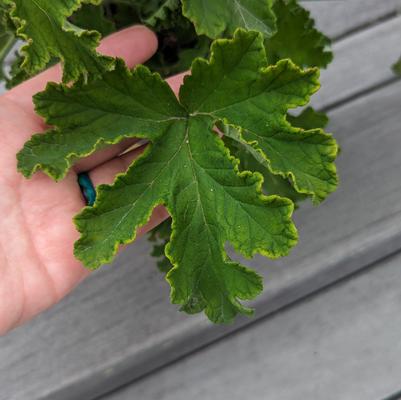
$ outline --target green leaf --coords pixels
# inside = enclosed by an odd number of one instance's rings
[[[275,175],[271,173],[265,159],[256,157],[254,152],[252,152],[252,147],[245,143],[239,142],[231,138],[230,136],[224,136],[223,139],[225,144],[229,149],[231,154],[241,161],[239,167],[241,171],[249,171],[261,173],[264,179],[262,188],[265,195],[276,195],[288,198],[293,201],[295,208],[299,205],[297,203],[305,199],[307,196],[299,193],[295,190],[289,180],[279,175]],[[230,130],[235,128],[225,126],[224,132],[228,129]]]
[[[258,253],[274,258],[286,255],[297,240],[297,233],[291,219],[293,205],[290,200],[276,196],[265,197],[261,192],[262,176],[258,173],[239,171],[238,164],[214,130],[216,123],[233,126],[244,135],[250,132],[262,138],[277,152],[269,156],[270,165],[282,168],[285,174],[297,176],[309,162],[299,158],[294,143],[302,144],[308,136],[333,140],[320,131],[305,131],[292,127],[285,118],[288,110],[305,104],[318,87],[318,72],[314,69],[302,71],[289,61],[283,61],[272,67],[268,67],[262,34],[237,30],[233,40],[218,40],[212,45],[210,62],[200,59],[193,61],[192,75],[185,78],[178,101],[170,88],[158,75],[141,66],[130,73],[119,60],[114,71],[106,73],[103,78],[84,85],[80,82],[72,86],[50,84],[46,90],[35,98],[37,109],[54,128],[43,135],[35,135],[18,155],[19,168],[27,177],[40,168],[57,179],[63,177],[74,161],[90,154],[106,143],[115,143],[126,137],[148,138],[151,143],[141,157],[133,163],[126,173],[118,176],[113,185],[103,185],[98,188],[98,198],[93,207],[87,207],[74,219],[82,238],[76,243],[75,254],[87,267],[94,268],[111,261],[120,245],[134,241],[137,228],[145,224],[156,206],[164,203],[172,217],[172,235],[165,252],[174,267],[166,274],[171,286],[171,299],[189,313],[204,311],[213,322],[229,322],[239,313],[252,313],[239,301],[253,299],[262,289],[261,279],[256,273],[229,259],[224,247],[229,243],[246,258]],[[286,161],[297,171],[293,172],[283,167],[287,149],[295,153],[295,159]],[[327,165],[321,165],[319,172],[326,171]],[[325,143],[320,145],[323,153],[327,150]]]
[[[133,9],[141,22],[141,23],[149,25],[153,27],[159,27],[160,23],[170,24],[170,20],[175,17],[175,12],[179,10],[181,5],[180,0],[115,0],[111,2],[117,9],[117,13],[119,14],[130,9]],[[118,10],[121,6],[123,7],[119,10]]]
[[[270,165],[264,156],[252,145],[240,139],[240,132],[233,127],[220,124],[219,128],[224,135],[224,140],[233,155],[237,158],[241,160],[240,168],[243,170],[255,171],[259,172],[263,175],[264,179],[263,185],[264,193],[270,195],[277,195],[291,199],[295,205],[308,197],[304,194],[297,192],[288,178],[273,174],[270,170]],[[321,128],[325,128],[328,122],[328,118],[325,113],[317,112],[313,108],[309,107],[302,111],[298,116],[287,115],[287,120],[294,126],[305,129]]]
[[[239,299],[246,300],[255,297],[262,289],[261,279],[258,275],[242,266],[229,260],[223,248],[227,241],[248,258],[257,252],[274,257],[286,254],[297,238],[290,217],[293,205],[287,200],[274,197],[268,198],[260,194],[261,179],[259,175],[248,173],[239,174],[234,162],[229,156],[221,141],[212,131],[212,120],[204,117],[191,117],[175,122],[129,170],[127,174],[118,178],[113,186],[102,186],[98,192],[98,200],[93,208],[86,208],[76,219],[78,228],[83,234],[76,247],[76,254],[88,266],[96,267],[110,260],[115,253],[118,245],[132,241],[135,236],[134,229],[147,221],[153,208],[159,204],[165,204],[173,218],[173,232],[166,252],[174,267],[166,276],[172,287],[171,301],[182,305],[182,309],[190,313],[204,310],[213,322],[229,322],[238,312],[249,313],[248,309],[239,303]],[[267,221],[263,225],[258,221]]]
[[[158,52],[145,64],[153,71],[158,72],[164,77],[168,77],[189,70],[194,59],[198,57],[206,57],[209,53],[210,46],[211,42],[209,38],[201,36],[188,41],[186,40],[179,40],[175,34],[168,32],[161,34],[159,41],[160,43]]]
[[[158,35],[159,46],[157,51],[153,57],[145,64],[154,72],[158,72],[164,77],[168,77],[188,70],[196,57],[208,57],[211,40],[205,36],[198,36],[191,21],[182,15],[181,4],[179,0],[153,0],[149,1],[137,0],[114,0],[104,4],[107,15],[116,25],[120,29],[135,22],[145,24],[151,27]]]
[[[333,54],[326,49],[330,46],[330,39],[316,29],[314,20],[310,17],[310,13],[298,4],[296,0],[276,0],[273,9],[277,17],[277,33],[272,37],[266,41],[266,46],[269,63],[274,65],[279,59],[289,58],[296,64],[303,67],[319,67],[324,68],[333,60]]]
[[[75,160],[86,156],[105,145],[117,143],[124,138],[141,135],[150,139],[162,135],[179,116],[185,117],[186,113],[177,103],[175,98],[167,84],[163,83],[159,76],[150,74],[146,67],[140,66],[131,74],[125,67],[122,60],[117,60],[115,71],[105,74],[102,79],[86,85],[79,82],[72,87],[48,83],[47,90],[34,96],[37,114],[44,116],[48,125],[55,125],[59,128],[43,134],[34,135],[18,155],[20,171],[28,177],[40,168],[57,180],[62,179]]]
[[[329,121],[327,114],[323,112],[319,112],[315,110],[311,107],[306,107],[300,114],[296,116],[290,115],[287,116],[287,120],[294,126],[307,130],[318,128],[324,129],[327,125]]]
[[[31,78],[38,74],[32,74],[28,73],[25,69],[21,68],[23,61],[23,57],[17,50],[14,55],[14,58],[12,62],[10,67],[9,76],[6,81],[6,89],[10,89]],[[44,70],[50,67],[56,63],[56,60],[52,59],[43,69]]]
[[[152,1],[142,2],[141,13],[141,17],[143,22],[151,26],[156,26],[161,21],[165,21],[171,18],[171,13],[179,9],[180,5],[180,0],[150,0]]]
[[[263,184],[263,192],[267,195],[276,195],[289,198],[293,201],[295,205],[307,198],[305,194],[298,193],[293,187],[290,181],[282,176],[271,173],[265,158],[251,146],[246,143],[239,142],[230,138],[239,134],[232,132],[235,128],[223,124],[219,124],[219,128],[224,135],[224,142],[234,156],[241,161],[239,169],[261,173],[264,179]],[[154,243],[153,247],[152,256],[158,259],[157,264],[161,272],[167,273],[172,267],[171,263],[164,253],[164,249],[168,242],[171,232],[171,219],[168,219],[153,229],[149,235],[149,240]],[[311,106],[302,111],[302,113],[296,116],[287,115],[287,119],[293,125],[304,129],[325,128],[329,120],[328,116],[324,113],[315,111]]]
[[[9,68],[9,77],[7,77],[4,73],[4,78],[6,82],[5,86],[6,86],[7,89],[10,89],[25,81],[32,77],[31,75],[27,74],[25,70],[21,69],[20,66],[23,60],[22,59],[21,55],[16,52],[14,54],[14,59],[11,63],[10,67]]]
[[[139,16],[138,6],[133,1],[127,0],[109,0],[102,3],[105,10],[105,13],[110,20],[111,20],[118,30],[125,28],[134,24],[138,24],[142,22]]]
[[[103,37],[108,35],[116,31],[116,28],[113,22],[106,18],[104,14],[104,9],[102,5],[85,4],[74,13],[70,19],[74,25],[78,26],[82,29],[93,31],[94,30],[100,33]]]
[[[209,53],[211,40],[205,36],[198,36],[192,23],[178,11],[172,13],[167,20],[159,21],[156,27],[158,31],[159,47],[157,52],[147,64],[152,70],[160,73],[165,77],[182,72],[187,71],[191,66],[193,60],[197,57],[206,57]]]
[[[83,3],[99,4],[101,0],[34,0],[30,1],[24,0],[3,0],[9,8],[10,15],[17,28],[17,35],[28,43],[20,50],[25,57],[22,66],[28,74],[32,75],[42,70],[54,56],[64,63],[63,81],[67,82],[82,77],[87,78],[101,75],[104,71],[112,69],[114,63],[111,58],[99,55],[95,50],[100,40],[100,34],[95,31],[82,30],[67,20]]]
[[[271,37],[274,33],[276,29],[276,19],[272,9],[272,0],[267,0],[182,0],[183,6],[183,14],[193,22],[199,35],[205,35],[211,38],[218,38],[224,33],[231,36],[238,27],[261,32],[267,38]]]
[[[169,241],[171,234],[171,219],[169,218],[154,228],[152,230],[149,234],[149,241],[153,242],[153,249],[151,255],[158,259],[157,264],[158,267],[161,272],[166,273],[170,271],[173,267],[170,261],[165,254],[165,248]]]
[[[228,124],[242,129],[228,130],[225,134],[233,133],[232,139],[248,144],[251,152],[266,162],[270,171],[274,174],[291,179],[296,190],[300,193],[311,195],[315,203],[320,202],[336,189],[338,182],[334,161],[339,150],[334,139],[320,129],[305,130],[293,127],[286,119],[287,109],[305,105],[311,96],[319,87],[318,79],[319,71],[314,68],[302,71],[289,60],[282,60],[276,65],[266,69],[264,48],[253,49],[254,53],[247,58],[243,58],[243,48],[236,53],[227,52],[225,48],[216,46],[212,62],[220,66],[210,73],[203,61],[195,62],[192,69],[192,75],[198,78],[186,77],[186,84],[181,91],[182,102],[190,111],[195,110],[202,113],[211,113],[216,117],[228,120]],[[233,71],[228,70],[233,64],[239,67]],[[199,85],[198,83],[207,80],[208,84]],[[213,86],[215,90],[209,90]],[[249,44],[244,42],[244,46]]]

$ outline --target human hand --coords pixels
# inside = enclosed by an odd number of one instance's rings
[[[71,219],[86,205],[77,181],[77,174],[83,171],[88,171],[95,186],[102,183],[111,183],[117,173],[125,171],[133,160],[144,150],[140,147],[122,155],[120,154],[135,143],[134,139],[126,140],[120,144],[108,147],[85,159],[78,162],[63,181],[56,183],[41,172],[34,175],[32,179],[26,180],[17,170],[16,154],[32,134],[44,131],[46,127],[42,119],[35,114],[32,101],[32,96],[45,88],[47,81],[59,81],[61,77],[61,67],[56,66],[9,91],[0,97],[0,217],[1,221],[0,242],[0,335],[30,319],[42,311],[55,304],[72,290],[89,272],[73,255],[73,244],[80,237]],[[129,67],[144,62],[152,56],[157,47],[157,40],[155,35],[145,27],[135,26],[116,33],[103,40],[99,49],[102,53],[123,58]],[[138,232],[138,236],[153,228],[167,217],[167,213],[163,207],[158,207],[154,211],[149,223]],[[182,80],[182,75],[169,79],[170,86],[177,92]]]

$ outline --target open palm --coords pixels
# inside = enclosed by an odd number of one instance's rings
[[[26,180],[17,170],[16,154],[32,134],[43,131],[46,127],[41,119],[33,112],[32,95],[44,89],[46,81],[57,81],[60,76],[60,67],[55,67],[24,83],[0,97],[0,218],[1,222],[0,239],[0,333],[4,333],[34,316],[59,301],[88,274],[80,262],[73,258],[73,244],[78,238],[78,234],[72,222],[72,218],[86,204],[77,183],[77,174],[81,171],[89,171],[94,184],[113,182],[115,174],[126,169],[129,164],[143,149],[139,148],[121,155],[124,150],[133,144],[132,140],[105,149],[77,164],[63,181],[56,183],[42,173],[38,173],[30,180]],[[153,33],[144,27],[136,26],[114,34],[103,41],[99,51],[107,54],[124,58],[129,67],[145,61],[153,54],[157,46],[157,41]],[[157,208],[148,225],[141,230],[143,232],[153,227],[166,217],[165,209]],[[175,90],[179,85],[182,77],[175,77],[169,82]]]

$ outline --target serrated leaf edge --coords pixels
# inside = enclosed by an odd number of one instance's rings
[[[25,33],[25,27],[28,22],[16,15],[17,7],[15,3],[8,3],[9,13],[11,19],[15,25],[16,29],[16,35],[27,43],[21,47],[20,51],[24,58],[20,66],[21,69],[25,69],[29,74],[34,74],[40,71],[40,67],[35,66],[29,67],[31,58],[28,50],[35,41]],[[94,41],[96,46],[100,44],[101,35],[97,30],[86,30],[82,29],[74,30],[69,28],[64,24],[61,28],[66,32],[72,32],[79,38],[86,36]],[[72,8],[71,14],[62,16],[67,19],[85,3],[88,4],[99,5],[102,0],[79,0],[75,7]],[[95,48],[90,50],[95,56],[109,61],[111,64],[108,70],[112,70],[114,67],[114,59],[111,57],[103,55],[97,52]],[[51,61],[50,52],[47,56],[42,58],[42,66],[44,67]],[[60,54],[52,54],[60,60],[63,65],[65,64],[65,58]],[[66,81],[65,75],[63,71],[63,81]]]
[[[116,144],[127,138],[134,138],[147,139],[147,132],[143,133],[134,132],[135,134],[129,133],[117,136],[114,140],[106,140],[99,138],[90,150],[84,153],[71,152],[65,157],[66,168],[60,173],[40,162],[36,163],[30,170],[23,167],[23,154],[27,147],[35,142],[39,138],[47,134],[56,134],[61,133],[62,128],[53,128],[41,133],[35,134],[25,143],[23,148],[17,154],[17,170],[27,178],[31,178],[37,171],[41,170],[54,180],[59,181],[65,178],[73,164],[75,157],[82,158],[92,155],[101,145],[111,145]],[[59,84],[52,82],[47,83],[45,90],[36,94],[33,98],[36,113],[44,119],[45,124],[50,125],[51,116],[39,109],[39,98],[50,88],[54,88],[58,90],[66,90],[79,89],[84,83],[81,79],[70,86],[64,83]],[[123,72],[130,77],[137,71],[144,70],[149,73],[155,78],[159,80],[163,85],[167,85],[166,81],[162,79],[159,73],[150,71],[148,67],[140,64],[132,69],[128,68],[122,59],[116,58],[116,66],[123,68]]]

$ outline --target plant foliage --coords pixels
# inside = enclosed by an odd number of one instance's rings
[[[98,0],[67,0],[59,1],[37,0],[2,0],[9,8],[9,14],[16,29],[16,35],[28,43],[20,50],[25,57],[21,67],[31,74],[37,73],[47,66],[53,57],[62,60],[64,64],[64,74],[62,79],[66,82],[77,79],[81,76],[100,76],[104,71],[112,69],[113,62],[111,58],[100,55],[95,51],[100,39],[100,34],[95,31],[89,31],[81,29],[69,22],[68,18],[84,3],[100,4]]]
[[[311,97],[319,88],[319,68],[326,67],[333,57],[327,49],[330,40],[315,29],[310,15],[294,0],[109,0],[102,2],[95,0],[2,0],[4,43],[19,37],[26,41],[8,79],[10,85],[35,74],[54,61],[62,60],[64,84],[49,83],[45,91],[34,96],[36,110],[51,128],[47,132],[34,135],[18,154],[18,168],[27,178],[40,169],[56,180],[63,179],[73,163],[103,147],[133,136],[149,140],[146,152],[110,185],[101,185],[94,205],[83,210],[74,220],[81,236],[75,247],[75,254],[88,268],[96,268],[112,260],[120,245],[134,241],[137,228],[146,223],[155,207],[163,203],[172,217],[154,230],[150,237],[155,243],[153,254],[160,258],[159,265],[171,286],[171,300],[190,314],[204,311],[212,322],[230,322],[238,313],[249,314],[253,311],[241,301],[254,299],[262,290],[262,279],[256,272],[230,259],[226,251],[227,243],[246,258],[259,253],[273,259],[286,255],[297,242],[297,233],[291,218],[295,203],[309,197],[316,205],[336,189],[338,180],[334,163],[338,150],[335,140],[323,130],[328,121],[326,116],[308,107],[295,117],[288,111],[307,105]],[[105,57],[95,52],[100,37],[133,23],[144,23],[154,28],[159,37],[159,51],[147,64],[128,71],[122,60]],[[190,68],[192,73],[185,80],[177,98],[162,78]],[[0,47],[6,49],[2,39],[0,31]]]

